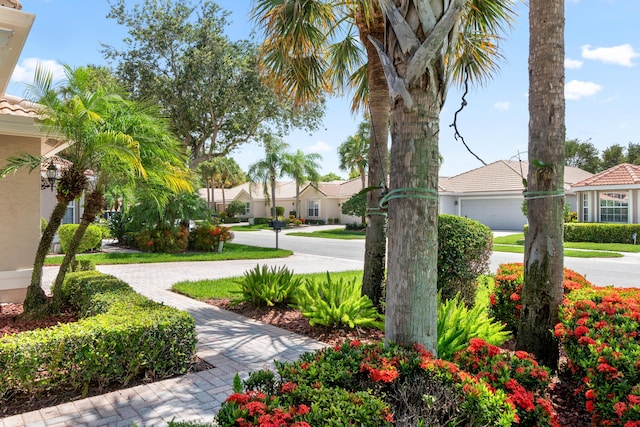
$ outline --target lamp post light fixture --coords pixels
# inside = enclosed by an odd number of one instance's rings
[[[58,177],[58,170],[52,159],[49,165],[46,170],[46,180],[41,178],[41,190],[48,188],[53,192],[54,188],[55,188]]]

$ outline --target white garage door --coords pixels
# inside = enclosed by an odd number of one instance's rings
[[[495,230],[513,230],[522,231],[527,219],[522,213],[521,207],[522,199],[472,199],[468,200],[460,199],[461,207],[461,215],[478,221]]]

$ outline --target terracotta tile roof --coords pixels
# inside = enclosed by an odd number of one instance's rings
[[[0,6],[2,6],[12,8],[18,10],[22,10],[22,6],[19,0],[0,0]]]
[[[571,187],[602,186],[612,186],[635,185],[640,185],[640,166],[626,163],[623,163],[606,170],[581,181],[574,183]]]
[[[528,162],[511,160],[501,160],[463,173],[449,178],[440,178],[440,185],[446,192],[471,193],[502,192],[519,192],[523,191],[523,183],[522,179],[527,175],[529,166]],[[571,184],[592,176],[591,173],[575,167],[565,167],[565,173],[564,177],[565,185],[565,189],[569,189]]]
[[[36,106],[29,101],[10,95],[5,95],[0,98],[0,114],[5,114],[10,115],[30,117],[38,117]]]

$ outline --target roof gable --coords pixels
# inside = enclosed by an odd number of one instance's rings
[[[640,185],[640,166],[627,163],[622,163],[597,174],[573,184],[572,187],[603,186],[617,186]]]

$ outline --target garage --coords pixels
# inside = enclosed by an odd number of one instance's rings
[[[462,198],[459,200],[461,215],[478,221],[486,225],[493,230],[508,230],[523,231],[523,226],[527,223],[527,219],[523,214],[521,208],[522,198],[493,198],[471,199]]]

